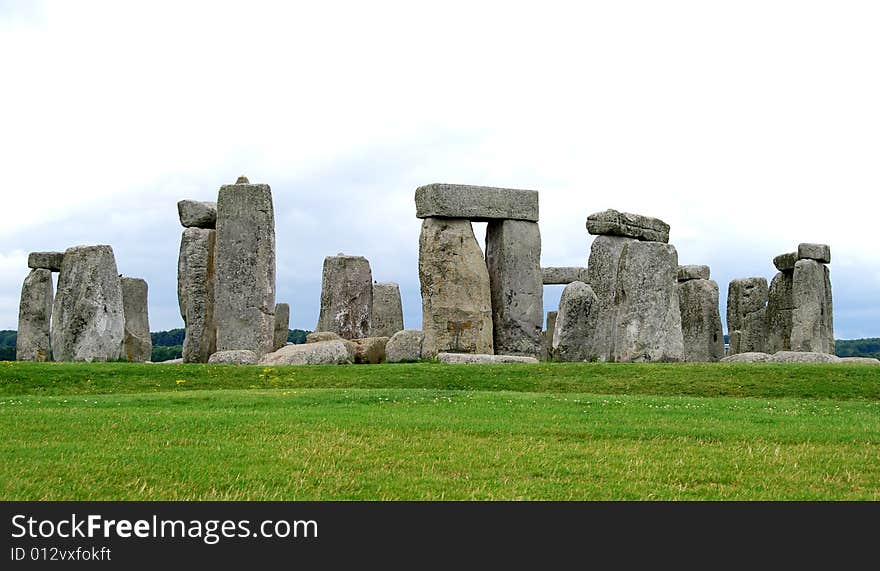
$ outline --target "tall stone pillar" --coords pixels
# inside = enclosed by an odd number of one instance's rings
[[[715,281],[709,279],[711,269],[707,266],[680,266],[678,274],[678,291],[684,346],[684,360],[688,362],[715,362],[724,357],[724,339],[719,307],[719,288]]]
[[[124,328],[123,355],[130,362],[145,362],[151,360],[152,346],[148,315],[148,286],[145,280],[138,278],[122,277],[121,284],[123,302]]]
[[[797,253],[787,253],[773,259],[778,272],[771,281],[769,288],[766,314],[767,326],[767,333],[766,352],[771,354],[781,351],[790,351],[794,308],[793,285],[794,266],[797,261]]]
[[[373,282],[373,300],[371,326],[372,330],[370,337],[390,337],[404,329],[404,324],[401,297],[399,285],[393,282]]]
[[[50,361],[52,357],[50,346],[50,328],[53,300],[52,272],[48,269],[43,268],[31,269],[23,283],[21,293],[16,348],[16,360],[21,361]]]
[[[793,351],[808,351],[833,354],[835,349],[833,326],[833,308],[830,276],[830,272],[825,264],[830,263],[830,249],[827,245],[817,244],[800,244],[798,250],[798,260],[795,265],[792,281],[792,293],[793,301],[791,345]]]
[[[768,297],[768,287],[766,279],[761,277],[748,278],[732,280],[729,284],[727,306],[727,320],[729,335],[729,355],[748,352],[766,352],[767,328],[766,312]]]
[[[554,360],[570,362],[592,361],[597,358],[594,342],[595,337],[599,306],[598,299],[590,286],[580,281],[576,281],[569,284],[564,288],[560,301],[559,309],[555,316],[553,326],[551,352]],[[550,325],[550,318],[548,313],[548,328]]]
[[[364,256],[352,256],[341,254],[325,257],[323,265],[320,313],[315,332],[333,332],[345,339],[357,339],[369,337],[371,333],[371,324],[373,309],[373,281],[369,262]]]
[[[276,351],[286,345],[288,340],[289,334],[290,308],[289,304],[285,303],[277,303],[275,309],[275,320],[273,344],[273,351]]]

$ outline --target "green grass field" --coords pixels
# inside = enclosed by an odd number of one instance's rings
[[[428,363],[338,367],[253,367],[182,365],[0,363],[0,500],[220,500],[653,499],[880,500],[880,367],[849,365],[717,364],[570,364],[455,366]]]

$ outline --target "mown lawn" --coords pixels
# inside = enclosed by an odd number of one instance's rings
[[[254,367],[171,365],[0,363],[0,500],[95,500],[566,499],[880,499],[880,367],[849,365],[789,365],[767,364],[703,365],[544,364],[536,366],[447,366],[436,364],[330,367]]]

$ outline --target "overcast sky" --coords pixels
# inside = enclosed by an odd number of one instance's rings
[[[243,175],[272,187],[276,212],[278,300],[292,304],[292,327],[313,329],[317,320],[323,257],[341,252],[367,256],[376,280],[400,282],[407,327],[421,327],[414,188],[432,181],[539,189],[544,265],[586,265],[591,239],[584,228],[588,214],[611,207],[667,220],[682,264],[709,263],[722,292],[722,315],[730,278],[773,275],[772,257],[807,241],[830,243],[837,338],[880,336],[880,254],[877,223],[880,185],[880,2],[785,1],[446,2],[41,2],[0,0],[0,189],[0,329],[15,329],[27,252],[86,244],[111,243],[121,273],[148,279],[152,330],[182,327],[176,301],[176,271],[180,233],[175,202],[183,198],[216,200],[217,189]],[[545,309],[556,307],[562,287],[545,287]],[[474,225],[482,243],[484,225]]]

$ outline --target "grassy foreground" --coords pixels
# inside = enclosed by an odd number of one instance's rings
[[[459,366],[432,364],[332,367],[253,367],[174,365],[0,363],[0,500],[123,500],[541,499],[880,499],[880,367],[852,365],[787,365],[773,364],[673,365],[570,364]]]

